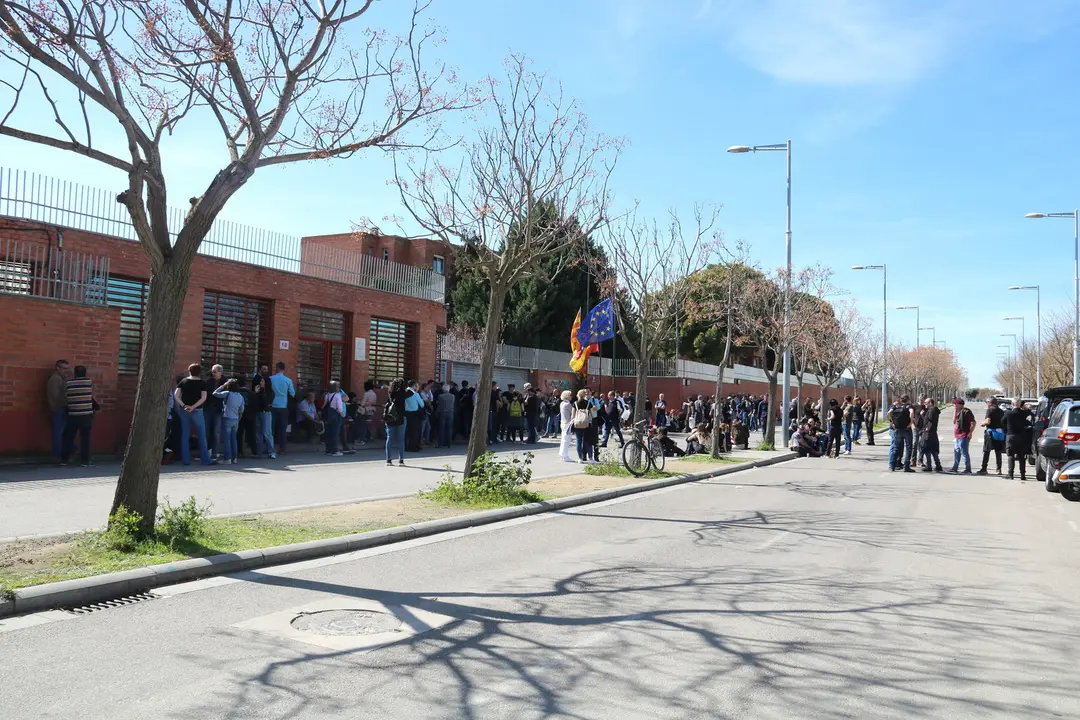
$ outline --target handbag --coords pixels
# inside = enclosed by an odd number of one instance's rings
[[[988,430],[993,441],[1005,441],[1005,430],[1002,428],[993,428]]]

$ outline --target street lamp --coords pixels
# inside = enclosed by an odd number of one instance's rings
[[[783,387],[782,391],[783,407],[782,437],[785,449],[789,445],[788,419],[791,391],[790,379],[791,373],[791,350],[790,343],[791,311],[791,282],[792,270],[791,247],[791,168],[792,162],[791,139],[785,143],[751,146],[732,146],[728,148],[728,153],[739,154],[763,151],[782,151],[786,153],[786,224],[785,239],[786,253],[784,299],[784,327],[785,333],[783,359]]]
[[[1000,336],[1005,337],[1011,337],[1013,340],[1013,352],[1012,357],[1014,365],[1013,366],[1013,378],[1014,392],[1016,389],[1016,380],[1017,366],[1019,363],[1019,347],[1018,336],[1014,333],[1001,333]],[[1022,372],[1020,376],[1021,381],[1020,386],[1020,391],[1021,395],[1025,395],[1023,386],[1024,380]]]
[[[1006,351],[1006,357],[1007,367],[1012,364],[1012,346],[1005,344],[1007,345],[998,345],[997,348],[1004,348]],[[1012,375],[1013,378],[1012,383],[1012,387],[1010,387],[1010,396],[1014,396],[1015,384],[1015,368],[1013,368]]]
[[[1039,285],[1030,285],[1028,286],[1010,286],[1008,290],[1033,290],[1036,292],[1037,304],[1037,381],[1036,395],[1041,398],[1042,392],[1041,357],[1041,289]]]
[[[887,347],[888,343],[887,332],[887,268],[885,264],[879,265],[858,265],[852,266],[852,270],[874,270],[881,269],[883,276],[883,349],[880,398],[880,406],[883,410],[887,405]]]
[[[1073,363],[1073,385],[1080,385],[1080,209],[1067,213],[1029,213],[1024,216],[1030,219],[1053,218],[1065,218],[1074,220],[1074,340]]]
[[[936,327],[920,327],[918,331],[932,331],[932,345],[936,346]]]
[[[1023,353],[1019,352],[1023,347],[1026,342],[1026,327],[1025,318],[1021,316],[1008,316],[1001,319],[1005,321],[1020,321],[1021,323],[1020,346],[1017,353],[1018,362],[1023,361]],[[1021,396],[1026,395],[1026,380],[1022,369],[1021,372]]]
[[[919,345],[918,329],[920,324],[919,319],[920,310],[920,306],[916,305],[911,306],[900,306],[895,309],[900,310],[916,310],[917,341],[916,346],[918,349]]]

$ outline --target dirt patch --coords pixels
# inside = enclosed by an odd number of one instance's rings
[[[0,545],[0,568],[25,567],[48,564],[52,559],[69,554],[77,546],[77,536],[62,536],[64,537],[21,540]]]
[[[307,509],[261,515],[266,520],[287,525],[312,526],[334,530],[361,532],[455,516],[474,511],[457,507],[444,505],[416,496],[379,500],[351,504]]]

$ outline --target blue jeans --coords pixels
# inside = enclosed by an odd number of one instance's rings
[[[852,423],[843,423],[843,431],[845,451],[850,454],[852,447],[853,436],[852,431]]]
[[[391,462],[393,450],[396,449],[400,460],[403,464],[405,453],[405,439],[407,420],[400,425],[396,426],[388,425],[385,426],[386,434],[386,441],[385,446],[387,463]]]
[[[658,428],[662,428],[667,426],[667,421],[666,412],[662,410],[656,412],[656,419],[655,423]]]
[[[547,419],[547,423],[545,431],[545,434],[557,437],[560,435],[560,416],[558,412],[549,413]]]
[[[238,431],[239,419],[222,418],[222,429],[223,451],[224,458],[226,462],[239,458],[238,447]]]
[[[856,420],[853,424],[852,440],[857,441],[861,440],[861,435],[862,423]]]
[[[189,412],[183,411],[179,412],[180,420],[180,450],[182,465],[190,465],[191,461],[190,454],[190,430],[193,425],[197,432],[201,463],[205,465],[212,464],[207,444],[206,427],[202,408]]]
[[[67,418],[67,409],[51,410],[52,453],[54,457],[61,458],[63,454],[63,446],[62,442],[64,429]]]
[[[969,449],[970,438],[965,437],[961,438],[955,438],[954,445],[954,463],[952,469],[954,473],[958,470],[961,457],[965,462],[965,472],[971,473],[971,463]]]
[[[910,469],[911,454],[912,448],[912,432],[911,428],[904,428],[902,429],[894,429],[889,454],[889,458],[890,470],[896,469],[902,464],[905,470]]]
[[[271,411],[263,411],[256,414],[256,440],[258,453],[270,455],[274,454],[273,417]]]
[[[281,452],[285,452],[286,448],[287,433],[289,424],[289,411],[287,407],[283,408],[273,407],[271,411],[273,422],[273,439],[279,448]],[[273,452],[273,446],[271,446],[271,452]]]
[[[607,444],[612,430],[613,428],[618,437],[621,445],[625,443],[620,426],[620,420],[617,418],[613,420],[610,419],[605,421],[605,425],[603,437],[601,442],[602,446]]]
[[[79,446],[81,462],[86,466],[90,461],[90,435],[92,427],[93,415],[83,415],[79,416],[70,416],[66,419],[62,441],[62,450],[61,459],[65,464],[75,448],[74,443],[75,434],[79,434]]]
[[[445,447],[451,447],[453,438],[454,414],[445,412],[435,416],[438,428],[438,441],[440,446]]]
[[[221,411],[210,408],[203,409],[208,449],[212,453],[222,454],[223,448],[221,440],[223,415]]]
[[[343,417],[337,411],[330,409],[327,413],[324,430],[324,434],[326,445],[326,452],[331,454],[339,451],[339,442]]]
[[[586,434],[589,430],[581,430],[574,428],[573,430],[576,440],[576,447],[579,460],[583,463],[592,457],[592,449],[591,444],[588,440]]]

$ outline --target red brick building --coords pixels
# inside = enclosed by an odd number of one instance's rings
[[[256,231],[227,226],[209,236],[193,265],[175,357],[167,360],[178,375],[192,362],[223,364],[227,373],[251,374],[258,363],[284,362],[298,386],[322,388],[331,379],[342,379],[344,388],[360,391],[365,380],[389,381],[396,377],[437,377],[437,338],[446,321],[443,275],[431,269],[437,258],[450,259],[442,244],[385,236],[325,236],[294,241],[292,250],[282,250],[280,235],[270,243]],[[132,240],[41,221],[0,215],[0,454],[46,453],[50,448],[49,423],[43,388],[57,358],[87,366],[102,408],[94,423],[93,442],[95,452],[114,452],[127,440],[139,368],[149,266],[141,246]],[[68,284],[73,258],[85,258],[98,270]],[[60,221],[75,224],[70,208],[56,213]],[[75,287],[78,292],[57,293],[61,285]]]

